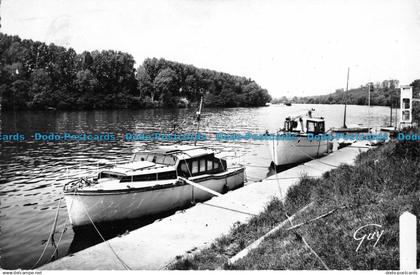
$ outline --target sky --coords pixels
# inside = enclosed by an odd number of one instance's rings
[[[1,32],[22,37],[73,48],[77,51],[110,49],[124,51],[133,55],[138,67],[146,57],[157,57],[251,78],[268,90],[273,97],[288,96],[305,96],[329,93],[346,86],[347,68],[350,68],[349,88],[356,87],[371,81],[375,82],[387,79],[399,79],[401,84],[409,84],[420,77],[420,0],[149,0],[0,0]]]

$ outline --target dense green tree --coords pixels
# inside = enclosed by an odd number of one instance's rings
[[[154,93],[153,84],[149,75],[144,66],[140,65],[137,70],[136,78],[138,82],[139,96],[139,97],[148,96],[151,98],[154,98]]]
[[[176,106],[175,98],[180,95],[177,93],[178,88],[178,80],[177,75],[174,70],[169,68],[161,70],[154,80],[153,85],[155,92],[154,96],[151,98],[158,97],[165,107],[172,107]]]
[[[210,106],[224,107],[247,106],[262,106],[271,99],[267,92],[250,79],[245,78],[205,69],[200,69],[190,65],[169,61],[164,59],[148,58],[135,70],[134,68],[135,60],[130,54],[111,50],[84,52],[78,54],[72,49],[30,40],[23,40],[16,36],[11,36],[0,33],[0,95],[2,110],[25,109],[45,109],[49,108],[68,109],[97,109],[114,108],[169,107],[184,106],[192,103],[197,104],[203,94],[205,98],[205,103]]]
[[[190,102],[198,102],[203,95],[206,106],[223,107],[252,106],[263,106],[272,99],[268,93],[252,80],[245,78],[205,69],[200,69],[193,66],[165,60],[166,59],[152,59],[146,59],[143,63],[137,70],[137,78],[142,95],[146,95],[150,96],[152,100],[159,100],[163,106],[175,106],[180,99],[184,98]]]

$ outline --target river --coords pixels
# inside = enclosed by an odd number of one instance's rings
[[[174,110],[161,109],[145,110],[83,111],[71,112],[30,112],[2,113],[0,119],[0,133],[6,134],[19,133],[25,136],[25,141],[0,142],[0,266],[5,269],[32,268],[37,261],[43,250],[54,221],[59,199],[63,196],[62,187],[68,181],[87,172],[94,173],[97,168],[111,162],[128,160],[134,150],[147,144],[139,142],[128,142],[123,140],[123,134],[127,132],[144,133],[161,132],[194,133],[196,128],[195,108]],[[273,131],[281,127],[286,116],[301,114],[311,108],[315,108],[314,115],[326,117],[326,128],[342,126],[344,105],[312,105],[298,104],[293,106],[275,105],[258,108],[204,108],[200,125],[200,132],[206,134],[208,140],[197,143],[235,155],[231,161],[246,165],[248,179],[253,182],[264,178],[271,173],[269,168],[271,161],[266,145],[262,141],[218,142],[213,135],[218,132],[243,134],[247,132],[262,134],[267,130]],[[49,244],[43,257],[38,266],[48,262],[55,250],[54,258],[62,257],[93,245],[101,241],[96,233],[88,229],[75,233],[68,223],[67,212],[63,202],[60,207],[54,240],[56,245],[62,235],[57,251],[54,245]],[[349,105],[347,109],[347,124],[384,125],[389,123],[389,107],[370,107]],[[108,142],[78,141],[54,141],[46,142],[33,140],[32,135],[37,132],[44,133],[62,133],[66,132],[79,133],[115,133],[117,140]],[[149,223],[161,217],[155,217],[147,220],[137,220],[101,227],[105,238],[111,238]],[[163,216],[171,214],[166,212]]]

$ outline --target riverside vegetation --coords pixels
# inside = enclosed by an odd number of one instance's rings
[[[360,154],[353,165],[342,165],[326,173],[320,178],[316,179],[303,176],[299,183],[289,189],[283,202],[274,198],[267,206],[264,212],[250,219],[248,223],[234,225],[229,233],[219,238],[209,247],[189,256],[180,257],[171,265],[169,269],[266,269],[303,270],[324,269],[325,267],[303,242],[302,236],[329,269],[342,270],[370,270],[374,269],[389,270],[399,269],[399,216],[406,211],[420,217],[420,141],[391,141],[383,145]],[[231,265],[226,264],[228,260],[283,221],[289,216],[296,214],[295,224],[311,220],[332,210],[336,210],[333,214],[309,223],[291,231],[287,231],[289,224],[264,240],[257,248],[250,251],[248,255]],[[354,239],[354,234],[358,228],[371,224],[379,224],[384,232],[376,245],[371,241],[365,241],[357,250],[360,241]],[[411,128],[403,131],[408,134],[418,134],[419,128]],[[298,211],[309,204],[307,211]],[[420,258],[420,249],[417,249],[417,258]],[[416,247],[420,248],[420,242],[418,238]],[[417,236],[420,232],[417,226]],[[416,114],[417,122],[420,117]]]
[[[205,69],[200,69],[193,66],[169,61],[164,59],[148,58],[139,66],[135,68],[135,60],[130,54],[118,51],[109,50],[97,51],[88,51],[78,54],[72,49],[21,38],[0,33],[0,94],[2,110],[24,110],[63,109],[67,110],[78,109],[142,108],[161,107],[185,107],[198,102],[203,94],[206,106],[221,107],[246,107],[263,106],[272,99],[268,92],[251,79]]]

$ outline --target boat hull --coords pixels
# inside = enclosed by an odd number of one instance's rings
[[[173,183],[165,184],[160,188],[141,188],[132,190],[128,189],[123,190],[101,191],[103,190],[85,192],[81,191],[71,192],[65,192],[65,198],[70,220],[73,226],[80,226],[89,224],[92,222],[96,223],[137,218],[154,215],[168,211],[183,208],[191,204],[192,201],[206,201],[214,195],[185,183],[179,183],[175,184],[176,180],[173,180]],[[246,182],[244,168],[240,167],[219,174],[191,177],[188,179],[217,192],[221,193],[241,187]]]
[[[291,140],[278,140],[270,141],[269,146],[272,157],[273,163],[277,166],[287,166],[307,161],[314,158],[318,158],[328,152],[328,140],[322,140],[318,141],[314,140],[310,140],[305,136],[298,136],[297,139]]]

